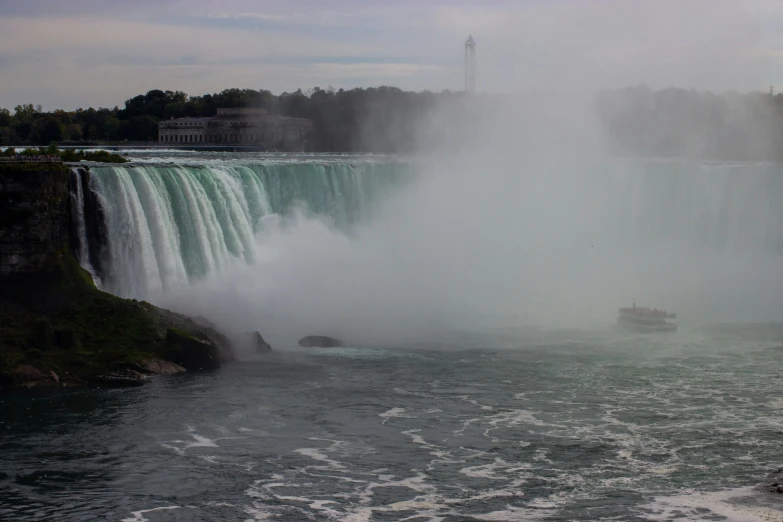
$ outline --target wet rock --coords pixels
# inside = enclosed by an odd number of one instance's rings
[[[341,341],[331,337],[325,336],[307,336],[299,340],[299,346],[304,347],[318,347],[325,348],[340,347],[344,345]]]
[[[126,369],[113,372],[109,372],[85,377],[85,381],[90,385],[101,388],[132,387],[138,387],[148,382],[148,378],[144,375],[133,370]]]
[[[246,336],[250,342],[250,346],[257,352],[267,352],[273,350],[270,344],[266,342],[260,333],[256,331],[257,332],[248,332]]]
[[[775,489],[776,492],[779,493],[783,493],[783,486],[778,485]]]
[[[183,367],[173,362],[155,357],[153,357],[139,362],[135,366],[145,373],[160,375],[172,375],[186,372],[187,370]]]
[[[166,359],[170,360],[183,367],[189,370],[212,370],[220,368],[221,364],[219,351],[217,346],[211,340],[195,338],[181,331],[169,329],[166,336],[166,343],[169,349],[166,355]]]
[[[161,328],[161,333],[167,336],[167,331],[171,330],[197,339],[206,340],[216,346],[219,358],[219,363],[229,362],[235,360],[233,349],[234,343],[206,320],[199,317],[195,319],[163,309],[157,308],[153,308],[156,319]],[[169,359],[191,370],[177,360],[172,359],[164,354],[164,358]]]
[[[36,368],[30,365],[24,365],[19,367],[14,370],[14,375],[15,381],[19,383],[34,382],[40,381],[45,378],[44,374]]]

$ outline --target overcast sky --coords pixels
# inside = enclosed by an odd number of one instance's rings
[[[478,90],[561,92],[646,83],[652,87],[678,86],[705,89],[766,90],[770,84],[783,84],[783,0],[233,0],[0,0],[0,106],[11,108],[20,103],[41,103],[45,109],[122,105],[127,98],[154,88],[180,90],[196,95],[231,87],[268,89],[276,93],[314,86],[344,88],[391,85],[414,90],[462,89],[463,79],[463,43],[470,33],[477,42]]]

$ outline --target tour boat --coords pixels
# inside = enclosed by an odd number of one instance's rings
[[[618,326],[641,332],[671,332],[677,330],[676,319],[676,314],[667,312],[663,310],[653,309],[642,307],[637,307],[634,302],[633,307],[620,308],[617,322]]]

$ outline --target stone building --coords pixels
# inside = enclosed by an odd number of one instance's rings
[[[274,115],[269,115],[266,109],[242,108],[226,108],[217,110],[217,115],[213,117],[181,118],[159,122],[159,143],[180,145],[187,144],[231,145],[261,147],[267,150],[303,150],[305,140],[313,128],[311,120]]]

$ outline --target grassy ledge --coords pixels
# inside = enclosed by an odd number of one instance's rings
[[[39,164],[43,162],[54,162],[58,161],[69,162],[76,162],[85,161],[107,163],[126,163],[129,161],[126,157],[103,150],[89,151],[69,149],[65,150],[60,150],[55,142],[47,147],[35,148],[28,148],[18,153],[15,148],[10,147],[4,150],[0,150],[0,160],[22,162],[26,161],[35,164]]]

